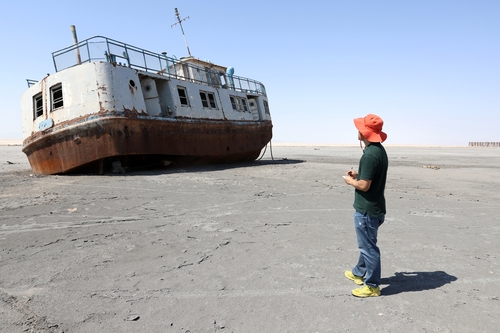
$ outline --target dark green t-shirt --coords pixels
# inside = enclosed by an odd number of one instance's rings
[[[357,180],[371,180],[371,184],[369,190],[364,192],[355,189],[355,197],[353,206],[355,210],[363,214],[367,212],[370,217],[375,217],[386,214],[386,210],[384,193],[387,175],[388,163],[388,158],[384,147],[379,143],[372,143],[367,146],[360,160],[358,170],[358,176]]]

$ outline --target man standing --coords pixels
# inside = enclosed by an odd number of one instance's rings
[[[354,123],[358,131],[358,139],[366,145],[359,163],[358,172],[351,170],[344,175],[345,182],[355,188],[354,205],[354,222],[360,255],[357,263],[351,271],[345,271],[345,277],[362,286],[351,291],[353,295],[359,297],[380,296],[381,265],[380,258],[380,251],[377,245],[377,232],[379,227],[384,221],[386,210],[384,192],[386,181],[388,165],[388,158],[385,150],[381,143],[386,140],[387,134],[382,132],[383,120],[375,114],[369,114],[365,117],[354,119]]]

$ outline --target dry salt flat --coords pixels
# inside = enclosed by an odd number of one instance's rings
[[[42,176],[33,174],[19,145],[0,145],[0,332],[421,332],[496,332],[500,323],[500,266],[500,220],[498,213],[500,178],[500,149],[472,147],[409,147],[387,146],[390,165],[386,194],[388,205],[387,219],[379,232],[379,242],[382,252],[382,297],[358,300],[349,293],[356,286],[343,277],[343,271],[352,267],[358,256],[352,218],[353,189],[344,184],[342,176],[351,166],[355,169],[362,150],[354,146],[294,145],[274,144],[259,162],[240,164],[141,170],[122,175],[108,174],[101,176],[90,174]]]

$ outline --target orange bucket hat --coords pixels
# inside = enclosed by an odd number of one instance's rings
[[[363,135],[369,142],[383,142],[387,139],[387,134],[382,131],[383,124],[383,120],[378,116],[374,114],[369,114],[363,118],[358,118],[354,119],[354,123],[356,127]]]

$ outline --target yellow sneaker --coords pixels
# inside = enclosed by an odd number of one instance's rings
[[[359,285],[363,285],[364,283],[364,281],[362,277],[357,276],[352,273],[352,271],[345,271],[345,273],[344,273],[346,278],[353,281],[357,284]]]
[[[354,296],[363,298],[368,297],[375,297],[380,296],[381,293],[379,287],[372,287],[367,285],[363,285],[365,286],[352,290],[352,295]]]

